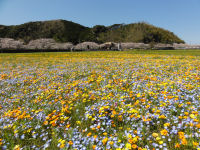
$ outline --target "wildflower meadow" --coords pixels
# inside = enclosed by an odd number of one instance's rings
[[[144,53],[146,51],[138,52],[85,52],[63,53],[4,54],[0,54],[0,149],[17,150],[38,150],[42,149],[53,150],[61,149],[66,150],[139,150],[185,150],[200,149],[200,51],[180,51],[176,52],[162,51]]]

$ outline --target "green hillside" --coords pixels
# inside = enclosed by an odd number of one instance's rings
[[[106,41],[125,42],[134,42],[153,43],[151,42],[160,43],[184,43],[184,41],[179,38],[173,33],[169,31],[144,23],[136,23],[134,24],[129,24],[127,25],[119,24],[108,27],[108,29],[106,32],[102,33],[99,34],[99,40],[102,41]]]
[[[90,29],[81,25],[69,21],[61,20],[54,20],[52,21],[45,21],[31,22],[20,25],[12,26],[0,26],[0,37],[5,37],[17,39],[22,39],[26,42],[30,41],[31,40],[42,38],[53,38],[57,41],[62,42],[70,42],[77,43],[83,41],[90,40],[94,40],[89,38],[92,36]]]
[[[138,23],[125,25],[123,24],[117,24],[110,26],[106,27],[101,25],[94,26],[93,28],[89,28],[73,22],[62,20],[54,20],[50,21],[45,21],[31,22],[20,25],[12,26],[6,26],[0,25],[0,38],[13,38],[19,40],[25,40],[23,41],[28,42],[31,40],[42,38],[52,38],[59,42],[71,42],[75,44],[86,41],[91,41],[100,43],[107,42],[132,42],[155,43],[184,43],[184,41],[179,38],[171,32],[145,23]]]

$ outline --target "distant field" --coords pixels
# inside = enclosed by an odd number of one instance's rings
[[[137,54],[152,54],[167,55],[182,55],[187,56],[185,55],[192,56],[200,56],[200,50],[146,50],[142,51],[136,50],[138,51],[129,51],[130,53]]]
[[[91,51],[73,52],[44,52],[28,53],[11,53],[13,54],[7,53],[0,53],[0,56],[18,56],[20,57],[24,55],[25,56],[37,56],[41,57],[46,56],[51,56],[51,55],[55,56],[60,55],[60,57],[62,57],[61,55],[64,55],[64,57],[101,57],[119,57],[122,55],[120,54],[126,55],[130,57],[131,57],[132,54],[148,54],[165,55],[170,55],[191,56],[200,56],[200,50],[127,50],[123,51]]]
[[[200,56],[200,50],[161,50],[157,51],[137,50],[131,50],[133,51],[77,52],[36,53],[0,54],[0,149],[50,149],[54,150],[59,149],[92,149],[96,150],[105,149],[127,150],[132,149],[144,150],[151,149],[176,149],[180,150],[187,149],[196,149],[200,148]]]

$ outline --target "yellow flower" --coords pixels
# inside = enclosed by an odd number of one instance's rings
[[[193,141],[193,146],[196,147],[199,145],[198,143]]]
[[[166,119],[166,116],[164,115],[159,116],[160,119]]]
[[[135,143],[136,143],[138,139],[139,138],[135,137],[132,139],[134,144]]]
[[[165,127],[169,127],[170,125],[170,123],[165,123],[164,125]]]
[[[159,137],[156,138],[157,142],[158,141],[162,139]]]
[[[190,114],[190,118],[194,119],[195,117],[195,115],[194,114]]]
[[[138,93],[136,96],[139,98],[140,96],[141,98],[141,93]]]
[[[69,128],[70,126],[70,124],[66,125],[66,128]]]
[[[187,145],[187,140],[185,138],[181,140],[183,141],[181,142],[183,145]]]
[[[126,143],[126,147],[127,149],[131,149],[131,144],[130,143]]]
[[[119,115],[118,118],[119,121],[122,121],[123,119],[122,115]]]
[[[163,145],[163,141],[159,141],[160,146],[162,143]]]
[[[16,145],[14,148],[14,150],[20,150],[20,145]]]
[[[108,133],[104,132],[103,135],[106,136],[107,134]]]
[[[132,138],[132,135],[130,134],[128,134],[128,138]]]
[[[187,119],[188,117],[187,116],[183,116],[183,119]]]
[[[61,149],[65,147],[65,144],[64,143],[60,145],[60,147]]]
[[[122,130],[123,128],[124,127],[119,127],[119,130]]]
[[[178,132],[179,137],[180,139],[184,139],[185,138],[184,133],[185,132]]]
[[[76,124],[80,125],[82,123],[80,121],[76,121]]]
[[[155,138],[158,137],[158,133],[154,133],[151,135]]]
[[[108,140],[108,139],[107,137],[102,140],[104,146],[107,142]]]
[[[161,136],[162,135],[166,136],[168,133],[169,132],[165,129],[164,128],[161,132]]]

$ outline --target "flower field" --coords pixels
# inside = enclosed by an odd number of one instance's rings
[[[190,54],[184,55],[177,55],[165,54],[163,52],[150,54],[123,52],[97,52],[63,53],[9,54],[0,54],[0,149],[20,150],[41,149],[50,149],[54,150],[58,149],[97,150],[111,149],[122,150],[136,149],[141,150],[168,150],[175,149],[179,150],[188,149],[200,149],[200,56]],[[200,55],[200,51],[194,52]]]

